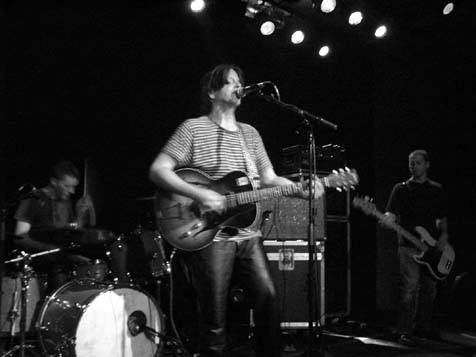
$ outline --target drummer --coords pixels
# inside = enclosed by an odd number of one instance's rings
[[[40,189],[34,190],[21,201],[14,217],[16,221],[14,233],[17,237],[14,242],[16,246],[30,253],[45,251],[64,246],[61,241],[62,237],[61,232],[68,228],[79,228],[93,225],[91,217],[94,217],[94,206],[89,196],[85,196],[79,199],[74,207],[70,196],[75,193],[76,188],[79,183],[79,170],[69,161],[60,161],[51,168],[48,185]],[[88,263],[90,259],[84,256],[75,254],[61,255],[55,253],[44,259],[47,264],[45,271],[48,275],[48,290],[52,290],[62,285],[68,280],[72,264]],[[47,236],[34,233],[49,232]],[[60,233],[54,235],[55,230]]]

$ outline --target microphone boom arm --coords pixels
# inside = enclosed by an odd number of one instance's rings
[[[287,110],[288,110],[297,114],[304,119],[313,121],[317,123],[328,127],[334,130],[338,130],[338,125],[331,122],[321,117],[312,114],[302,109],[301,109],[294,105],[283,102],[279,99],[277,99],[272,96],[259,93],[258,95],[265,100]]]

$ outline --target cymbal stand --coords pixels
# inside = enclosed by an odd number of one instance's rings
[[[5,264],[14,262],[22,260],[21,292],[21,300],[20,323],[20,344],[13,347],[8,351],[4,353],[1,357],[7,357],[13,355],[17,351],[19,351],[19,357],[25,357],[25,349],[30,348],[36,348],[32,345],[26,345],[26,328],[27,292],[29,287],[29,283],[33,270],[30,265],[31,260],[32,256],[21,251],[22,257],[5,262]]]

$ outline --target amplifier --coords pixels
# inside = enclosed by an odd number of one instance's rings
[[[308,313],[309,306],[308,301],[308,246],[306,241],[279,241],[265,240],[263,243],[270,265],[271,274],[276,287],[279,304],[281,323],[282,329],[295,329],[308,327],[309,318]],[[325,280],[324,271],[324,245],[320,242],[316,242],[317,284],[315,294],[318,303],[317,310],[322,325],[324,325],[325,301],[325,291],[324,284]]]
[[[266,201],[262,204],[263,218],[261,230],[265,239],[285,240],[300,239],[307,236],[309,217],[309,213],[308,201],[300,198],[290,197],[282,197],[272,200]],[[318,240],[322,240],[325,236],[325,224],[324,219],[325,215],[324,198],[325,194],[316,200],[315,204],[316,210],[314,230],[314,237]]]

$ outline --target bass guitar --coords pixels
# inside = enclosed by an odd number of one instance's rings
[[[379,220],[387,227],[393,230],[402,237],[416,246],[421,252],[412,256],[417,263],[425,265],[433,277],[438,280],[444,280],[449,274],[454,264],[455,256],[454,248],[448,243],[441,249],[437,247],[437,242],[429,233],[426,229],[420,226],[415,227],[415,231],[419,234],[419,238],[409,232],[395,222],[387,222],[383,220],[385,216],[382,212],[378,211],[375,205],[367,198],[354,197],[353,201],[353,205],[363,211],[365,214],[373,216]]]
[[[209,211],[203,212],[199,204],[190,198],[182,195],[161,191],[157,192],[155,200],[155,211],[157,225],[163,238],[173,246],[180,249],[190,251],[202,249],[211,244],[218,231],[225,229],[232,232],[236,232],[240,229],[256,230],[259,224],[261,215],[260,201],[285,196],[295,195],[305,189],[304,184],[299,183],[262,189],[257,189],[254,181],[241,171],[233,171],[220,179],[215,180],[198,169],[185,168],[175,171],[178,176],[188,183],[212,190],[226,196],[226,208],[223,214]],[[356,170],[342,169],[320,179],[324,187],[334,187],[338,189],[346,189],[353,188],[358,182]]]

